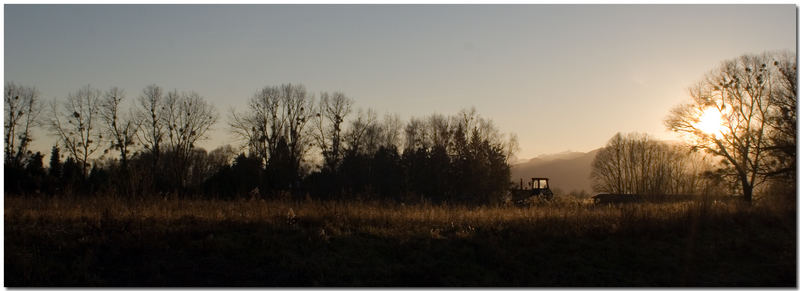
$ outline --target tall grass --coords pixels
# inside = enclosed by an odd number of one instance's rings
[[[238,200],[234,201],[175,199],[126,200],[100,197],[78,199],[5,197],[7,279],[13,286],[48,285],[170,286],[192,284],[208,286],[319,285],[358,285],[381,286],[413,285],[654,286],[710,285],[714,286],[794,284],[795,209],[709,201],[695,202],[595,206],[584,201],[564,199],[525,207],[504,206],[418,205],[364,201],[359,202],[270,200]],[[162,272],[176,272],[199,257],[217,265],[196,267],[214,275],[171,277]],[[111,271],[133,269],[144,277],[132,277]],[[63,269],[73,273],[63,278],[47,275]],[[140,260],[137,256],[153,257],[160,264]],[[278,273],[265,272],[264,266],[281,269]],[[64,252],[73,252],[70,259],[63,259]],[[132,266],[119,267],[119,260]],[[738,266],[740,270],[730,270],[728,266]],[[431,269],[428,265],[449,267]],[[114,284],[110,277],[124,282]]]
[[[753,207],[734,202],[711,202],[707,203],[689,202],[654,204],[606,205],[593,205],[584,201],[571,200],[535,205],[529,207],[441,205],[426,204],[414,205],[368,201],[351,202],[333,201],[247,200],[212,200],[174,199],[124,200],[104,197],[90,198],[37,198],[5,197],[5,220],[56,220],[69,221],[78,220],[98,222],[103,219],[128,220],[153,220],[163,222],[171,222],[189,218],[207,221],[254,222],[280,225],[297,223],[350,229],[370,232],[379,229],[391,230],[380,233],[384,235],[395,236],[424,228],[448,227],[456,229],[493,228],[508,224],[519,224],[559,233],[578,233],[589,230],[613,231],[625,227],[647,227],[691,220],[733,217],[737,215],[781,215],[775,208]]]

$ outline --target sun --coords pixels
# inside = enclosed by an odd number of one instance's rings
[[[723,129],[722,122],[722,113],[717,109],[712,107],[704,110],[698,121],[695,125],[695,127],[705,133],[716,137],[720,135]]]

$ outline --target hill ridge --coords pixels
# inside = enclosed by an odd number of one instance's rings
[[[587,152],[575,152],[569,150],[553,154],[545,154],[511,165],[511,174],[512,182],[518,183],[522,178],[524,182],[532,177],[543,177],[550,178],[551,187],[559,194],[567,194],[573,191],[585,191],[591,194],[591,181],[589,176],[591,172],[591,164],[600,148]]]

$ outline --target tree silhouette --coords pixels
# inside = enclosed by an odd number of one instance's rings
[[[60,178],[62,173],[62,164],[60,160],[60,150],[58,146],[53,146],[51,150],[49,165],[49,175],[56,178]]]
[[[331,170],[335,170],[341,160],[342,150],[342,134],[344,122],[351,111],[353,102],[342,93],[338,92],[331,94],[326,92],[321,94],[319,103],[317,116],[314,120],[314,128],[313,135],[317,145],[321,150],[324,160],[324,166]]]
[[[123,90],[116,87],[111,87],[105,94],[101,101],[100,110],[100,115],[105,125],[106,134],[111,141],[110,149],[119,151],[120,155],[120,160],[122,169],[127,169],[128,161],[131,152],[131,148],[134,144],[134,139],[138,131],[138,127],[132,113],[125,115],[121,113],[121,105],[125,98]]]
[[[51,117],[49,123],[51,132],[56,135],[72,158],[81,166],[81,176],[87,177],[90,163],[95,154],[103,143],[104,139],[99,123],[100,97],[101,91],[88,85],[68,95],[67,99],[63,103],[62,107],[56,102],[51,102]]]
[[[152,84],[143,89],[138,101],[138,107],[135,112],[136,112],[137,123],[141,126],[141,130],[137,132],[137,137],[143,147],[151,154],[153,167],[152,170],[155,171],[155,167],[161,150],[161,144],[164,139],[166,123],[163,120],[163,89],[155,84]]]
[[[262,88],[249,100],[249,109],[241,113],[231,112],[229,123],[232,131],[245,143],[240,154],[229,145],[210,152],[196,146],[206,135],[218,118],[215,109],[196,92],[163,91],[158,85],[150,85],[143,89],[132,111],[126,115],[124,105],[125,93],[115,86],[103,92],[86,85],[70,95],[63,103],[52,102],[49,129],[60,138],[51,152],[49,173],[45,174],[41,154],[31,154],[16,171],[6,171],[7,188],[16,192],[46,191],[83,194],[138,196],[197,195],[226,199],[241,197],[255,198],[268,193],[289,193],[323,199],[378,199],[464,203],[489,203],[498,201],[508,186],[509,171],[508,158],[513,151],[513,140],[506,141],[490,120],[480,117],[474,108],[451,116],[435,114],[403,122],[397,114],[385,114],[381,120],[373,109],[359,109],[358,113],[351,115],[353,102],[342,93],[323,93],[317,104],[302,85],[286,84]],[[116,150],[119,155],[95,159],[103,148],[105,153]],[[61,149],[68,153],[66,160],[61,162]],[[134,139],[142,146],[137,148]]]
[[[178,93],[176,90],[168,93],[164,101],[164,105],[163,120],[166,125],[166,139],[169,150],[175,152],[182,158],[188,157],[194,149],[197,142],[207,138],[207,133],[216,122],[218,118],[215,108],[206,102],[205,99],[195,92],[184,92]]]
[[[759,55],[744,55],[736,59],[724,61],[718,68],[708,73],[706,77],[690,89],[691,102],[675,107],[665,121],[666,126],[671,130],[688,136],[694,146],[724,159],[723,166],[732,171],[739,183],[745,201],[751,202],[754,188],[763,183],[766,177],[763,173],[767,165],[770,143],[770,130],[769,122],[779,110],[775,101],[780,71],[774,63],[779,62],[774,54],[766,53]],[[721,114],[721,132],[706,132],[698,126],[701,117],[709,110],[715,110]]]
[[[11,166],[20,167],[29,154],[28,147],[32,141],[31,129],[39,125],[39,116],[42,108],[38,91],[33,87],[26,87],[9,82],[5,84],[4,107],[4,128],[5,132],[4,137],[5,145],[4,143],[5,164]]]

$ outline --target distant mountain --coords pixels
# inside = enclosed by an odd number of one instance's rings
[[[529,160],[530,161],[538,160],[539,161],[549,161],[563,159],[574,159],[586,154],[587,153],[570,151],[568,151],[570,150],[562,152],[553,154],[543,154]]]
[[[512,181],[519,183],[521,177],[526,184],[532,177],[539,177],[550,178],[551,188],[560,190],[562,194],[567,194],[572,191],[579,191],[584,190],[588,193],[592,193],[590,180],[591,164],[599,150],[597,149],[587,153],[567,151],[559,153],[546,155],[541,155],[524,162],[522,162],[512,165],[511,170]]]

